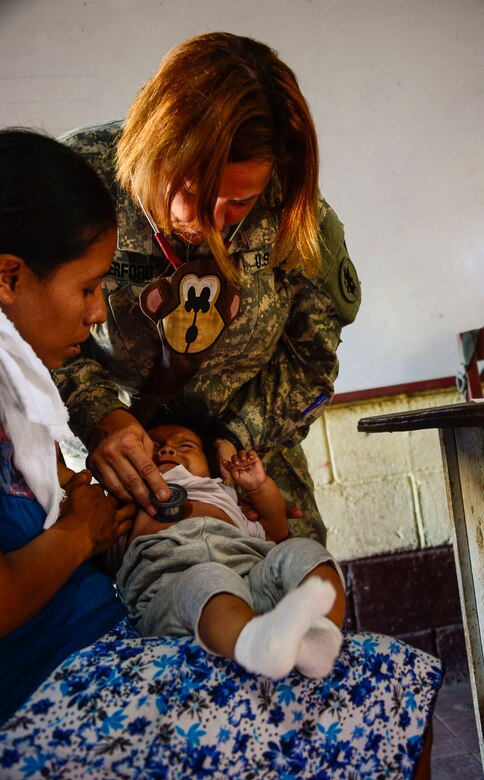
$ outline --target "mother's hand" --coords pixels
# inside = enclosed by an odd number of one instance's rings
[[[122,409],[116,409],[103,417],[97,424],[89,443],[88,466],[96,478],[110,494],[117,496],[121,501],[128,502],[134,501],[153,517],[157,511],[150,501],[150,490],[161,501],[168,499],[170,494],[165,482],[153,460],[154,444],[144,429],[130,413]]]
[[[231,461],[233,455],[237,453],[237,451],[233,443],[225,439],[219,438],[215,440],[216,450],[216,456],[217,466],[223,482],[225,485],[232,486],[233,482],[229,472],[222,463],[225,461]]]
[[[33,618],[52,598],[62,587],[76,568],[93,556],[107,550],[122,536],[132,529],[136,509],[132,503],[117,509],[117,500],[106,496],[100,485],[91,484],[91,473],[86,470],[77,474],[68,473],[66,468],[63,472],[63,486],[67,496],[60,506],[60,515],[56,523],[29,541],[23,546],[4,554],[0,550],[0,637],[6,636]]]
[[[105,495],[104,491],[100,485],[91,484],[91,474],[87,469],[79,473],[74,473],[64,485],[66,496],[60,507],[60,515],[57,526],[64,529],[69,522],[71,529],[70,534],[78,534],[80,543],[84,541],[88,549],[86,557],[90,557],[104,552],[114,545],[119,538],[131,531],[137,510],[133,503],[125,504],[119,507],[117,499]]]
[[[238,496],[239,505],[242,511],[248,520],[252,522],[260,521],[260,516],[253,506],[252,502],[249,495],[243,493]],[[301,518],[303,515],[302,511],[298,508],[286,503],[286,516],[288,520]],[[292,536],[293,534],[289,532],[288,536]]]

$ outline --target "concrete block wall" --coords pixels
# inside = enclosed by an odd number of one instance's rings
[[[358,420],[363,417],[462,402],[463,398],[453,389],[397,395],[384,398],[333,405],[311,429],[303,445],[314,481],[317,503],[328,531],[327,547],[342,564],[346,580],[346,626],[353,629],[378,631],[394,636],[441,658],[447,679],[453,680],[468,676],[468,671],[451,535],[438,432],[434,430],[391,433],[364,434],[357,431]]]
[[[327,545],[334,556],[340,561],[411,550],[417,550],[449,544],[451,533],[440,450],[439,434],[436,430],[369,434],[357,432],[357,423],[360,418],[412,409],[462,402],[462,398],[455,389],[448,389],[332,405],[312,427],[303,445],[314,482],[317,503],[328,531]]]

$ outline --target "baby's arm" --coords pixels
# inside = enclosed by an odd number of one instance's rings
[[[243,450],[232,456],[231,461],[225,461],[224,464],[235,484],[242,489],[249,495],[255,509],[259,515],[259,519],[269,539],[275,542],[279,542],[287,538],[289,532],[287,520],[286,505],[278,488],[274,482],[266,473],[257,453],[253,450],[247,451]]]

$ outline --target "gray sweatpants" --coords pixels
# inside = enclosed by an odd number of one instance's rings
[[[258,613],[269,612],[287,592],[297,587],[307,574],[319,564],[328,561],[334,562],[344,584],[341,571],[328,552],[320,543],[312,539],[296,537],[277,544],[249,537],[233,526],[221,520],[208,517],[199,517],[186,520],[157,534],[138,537],[129,547],[117,577],[118,591],[138,632],[144,636],[178,636],[194,634],[198,637],[198,624],[203,607],[216,594],[229,593],[239,597]]]

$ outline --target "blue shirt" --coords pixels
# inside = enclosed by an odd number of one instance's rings
[[[49,674],[52,670],[70,654],[90,644],[115,625],[126,613],[117,597],[111,578],[93,559],[81,565],[58,592],[34,618],[7,636],[0,639],[0,724],[4,722]],[[0,549],[6,553],[22,547],[42,532],[46,514],[13,464],[13,448],[0,427]]]

